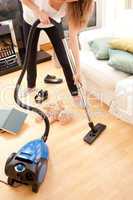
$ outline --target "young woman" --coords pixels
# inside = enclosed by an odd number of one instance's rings
[[[46,32],[54,48],[55,52],[62,67],[66,80],[69,90],[71,94],[75,100],[80,100],[80,97],[78,95],[78,91],[76,85],[77,81],[81,82],[80,67],[80,62],[79,49],[78,44],[77,35],[80,30],[85,27],[87,23],[93,7],[93,0],[21,0],[23,8],[24,26],[24,33],[26,40],[30,29],[32,24],[38,19],[40,19],[41,23],[38,27],[36,31],[32,45],[32,50],[31,55],[29,55],[31,59],[30,59],[27,71],[27,79],[29,91],[35,88],[37,74],[36,67],[37,45],[39,37],[39,34],[42,29]],[[49,19],[53,19],[59,26],[60,30],[62,29],[61,24],[61,18],[65,16],[67,17],[69,29],[70,47],[73,53],[75,60],[77,69],[74,78],[71,70],[69,63],[62,41],[62,37],[59,31],[58,26],[53,25]]]

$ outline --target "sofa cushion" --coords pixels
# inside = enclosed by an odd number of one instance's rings
[[[128,74],[133,74],[133,54],[129,53],[125,51],[110,49],[109,52],[110,58],[108,62],[108,64],[114,68],[123,72],[130,73]]]
[[[133,38],[117,38],[119,39],[114,39],[109,42],[109,46],[113,49],[115,49],[127,51],[133,53]]]
[[[112,41],[112,38],[110,37],[102,37],[104,38],[99,38],[92,40],[88,42],[90,47],[90,48],[95,55],[97,59],[102,60],[108,60],[109,58],[109,43],[111,39]]]

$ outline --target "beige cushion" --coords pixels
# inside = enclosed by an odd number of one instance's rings
[[[114,39],[109,42],[109,46],[113,49],[116,49],[131,52],[129,53],[133,53],[133,38],[117,38],[119,39]]]

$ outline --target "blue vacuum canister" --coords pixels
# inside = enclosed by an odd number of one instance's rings
[[[19,153],[12,153],[6,161],[5,172],[8,177],[8,184],[12,186],[15,182],[31,185],[32,187],[32,191],[34,192],[38,192],[39,187],[44,180],[47,171],[48,155],[48,148],[47,144],[42,140],[44,139],[38,139],[30,142],[23,146],[18,152]]]

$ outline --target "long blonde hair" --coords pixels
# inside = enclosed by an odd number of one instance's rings
[[[91,16],[93,10],[94,4],[94,0],[79,0],[77,1],[76,1],[68,3],[67,7],[68,19],[71,20],[72,24],[76,27],[78,28],[82,28],[86,26],[89,21],[89,17]]]

